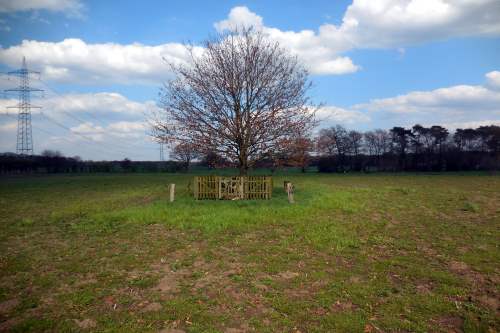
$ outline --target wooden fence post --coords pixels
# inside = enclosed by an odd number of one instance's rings
[[[239,187],[238,185],[239,196],[238,194],[239,199],[245,199],[244,186],[245,178],[246,177],[242,176],[240,177],[239,178]]]
[[[199,198],[199,179],[196,175],[194,178],[193,185],[193,193],[195,200],[198,200]]]
[[[173,202],[175,198],[175,183],[174,185],[173,183],[169,185],[169,190],[170,194],[169,199],[170,202]]]
[[[286,185],[287,189],[288,199],[289,203],[294,203],[294,193],[293,184],[291,182],[287,182]]]

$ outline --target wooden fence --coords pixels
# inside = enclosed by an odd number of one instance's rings
[[[214,200],[218,199],[229,200],[246,199],[250,200],[261,199],[270,199],[272,195],[272,191],[273,185],[271,176],[215,176],[209,175],[211,176],[194,176],[194,186],[193,190],[195,199],[199,200],[210,199]]]

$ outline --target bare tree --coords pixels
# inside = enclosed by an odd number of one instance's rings
[[[199,155],[198,153],[193,146],[188,143],[182,142],[181,142],[174,147],[170,155],[170,157],[174,159],[183,163],[184,167],[185,170],[189,170],[190,164],[192,160],[196,159]]]
[[[348,132],[347,136],[347,140],[349,145],[349,149],[351,154],[357,157],[361,152],[362,147],[363,143],[363,134],[358,131],[352,130]]]
[[[321,130],[319,134],[318,143],[318,150],[330,156],[338,156],[339,164],[343,170],[346,158],[349,151],[349,140],[348,133],[346,129],[340,125],[336,125],[335,127],[326,128]]]
[[[298,132],[311,130],[315,123],[314,118],[315,108],[311,107],[307,93],[311,85],[307,72],[297,59],[289,54],[276,43],[267,40],[263,34],[251,29],[241,29],[218,35],[204,42],[204,51],[197,55],[190,47],[191,60],[189,65],[171,65],[175,78],[166,83],[161,93],[162,112],[152,118],[153,134],[158,140],[189,144],[201,152],[212,151],[239,166],[240,174],[246,174],[249,167],[269,152],[276,149],[280,142]]]
[[[391,137],[390,133],[385,130],[381,129],[376,130],[367,132],[364,135],[366,146],[369,152],[369,155],[376,156],[377,160],[377,164],[380,169],[381,167],[381,159],[382,155],[388,152],[390,147],[391,141]]]
[[[290,139],[288,139],[283,143],[284,149],[284,154],[289,165],[295,166],[301,168],[301,172],[305,173],[308,166],[311,158],[310,154],[313,150],[314,146],[313,141],[308,137],[304,135],[298,135]]]

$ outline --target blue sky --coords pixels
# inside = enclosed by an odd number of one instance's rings
[[[159,159],[158,146],[149,139],[145,115],[156,108],[159,87],[170,75],[167,66],[162,63],[162,57],[178,62],[187,60],[182,43],[189,41],[197,45],[209,35],[229,29],[235,25],[253,25],[298,56],[310,71],[314,87],[311,92],[314,101],[325,105],[318,114],[323,126],[341,124],[349,128],[364,130],[420,123],[426,125],[440,124],[451,129],[500,123],[500,0],[453,1],[449,0],[311,1],[125,1],[34,0],[26,1],[0,0],[0,70],[7,71],[19,67],[22,57],[26,56],[30,68],[41,72],[42,81],[33,81],[34,85],[46,90],[44,96],[33,96],[33,102],[42,106],[42,113],[33,110],[33,133],[36,153],[46,149],[57,149],[68,155],[78,155],[86,159]],[[0,102],[0,151],[15,151],[16,122],[15,111],[5,106],[16,104],[15,95],[7,94]],[[17,83],[2,76],[0,85],[3,90]]]

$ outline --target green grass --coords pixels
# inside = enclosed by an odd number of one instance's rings
[[[0,178],[0,331],[37,332],[50,331],[153,332],[163,329],[175,328],[187,332],[225,332],[228,328],[260,332],[377,332],[381,331],[442,332],[454,331],[487,332],[500,330],[498,306],[500,278],[500,177],[481,174],[419,174],[330,175],[289,173],[275,176],[273,199],[268,201],[194,201],[186,191],[192,175],[152,174],[88,175],[60,175]],[[292,181],[296,187],[295,204],[289,205],[281,185],[285,179]],[[168,183],[177,183],[176,202],[168,202]]]

